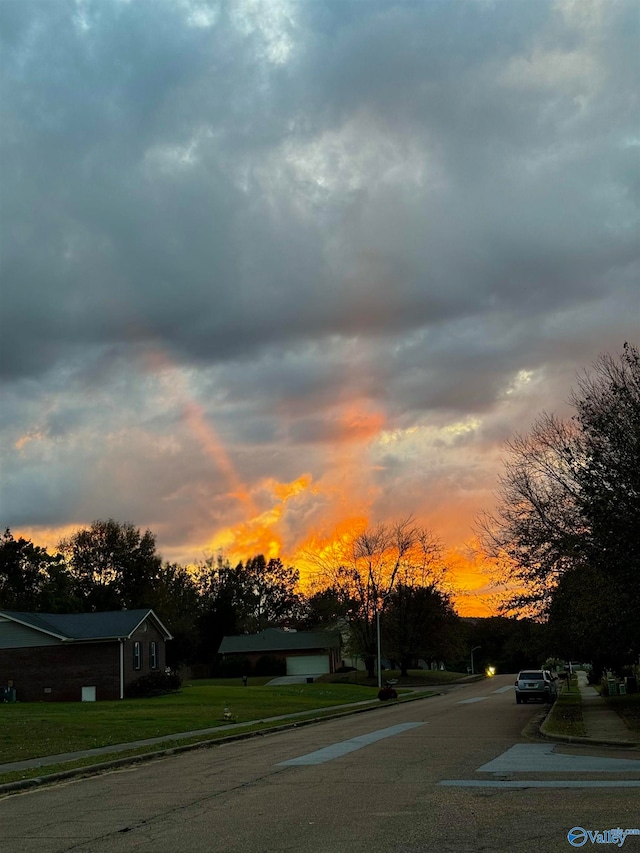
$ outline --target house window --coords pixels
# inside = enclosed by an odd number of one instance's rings
[[[157,641],[151,641],[149,645],[149,663],[150,669],[154,670],[158,668]]]
[[[142,666],[142,649],[140,641],[133,641],[133,666],[134,670],[140,670]]]

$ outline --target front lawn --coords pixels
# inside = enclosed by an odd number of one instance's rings
[[[150,698],[90,703],[21,703],[0,705],[0,764],[185,732],[220,726],[228,722],[222,717],[226,708],[235,722],[249,721],[377,698],[377,689],[345,684],[301,684],[269,687],[255,684],[253,678],[245,688],[239,679],[225,682],[197,681],[184,684],[179,693]]]

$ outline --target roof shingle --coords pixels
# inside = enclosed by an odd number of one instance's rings
[[[219,649],[220,653],[258,652],[324,649],[339,646],[339,635],[334,631],[304,632],[286,631],[282,629],[268,628],[257,634],[229,636],[224,637]]]
[[[171,639],[170,633],[151,609],[128,610],[88,613],[59,614],[19,612],[15,611],[0,611],[0,615],[68,641],[115,639],[129,637],[144,620],[151,616],[167,639]]]

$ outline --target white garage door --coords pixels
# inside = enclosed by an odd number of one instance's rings
[[[311,656],[293,656],[287,657],[287,675],[316,675],[330,673],[329,655],[313,655]]]

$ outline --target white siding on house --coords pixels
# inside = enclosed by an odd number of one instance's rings
[[[61,640],[39,631],[27,627],[10,620],[0,617],[0,649],[13,648],[26,648],[61,644]]]

